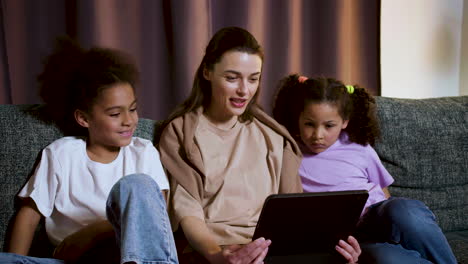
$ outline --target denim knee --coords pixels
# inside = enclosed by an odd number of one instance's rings
[[[145,174],[132,174],[123,177],[115,183],[110,192],[106,204],[106,210],[107,216],[109,220],[114,219],[120,215],[120,208],[131,200],[138,200],[139,203],[146,201],[148,196],[156,197],[158,201],[165,204],[165,202],[159,187],[157,183],[149,176]]]
[[[414,264],[423,263],[427,264],[432,263],[422,258],[418,251],[410,250],[403,248],[400,244],[380,243],[361,243],[362,254],[359,258],[359,263],[367,263],[392,264],[396,263],[403,264]]]
[[[425,230],[427,224],[432,225],[435,221],[435,216],[429,208],[421,201],[403,198],[391,198],[385,202],[384,206],[382,206],[383,214],[396,226],[402,231],[406,230],[410,231],[421,230]]]
[[[116,187],[120,187],[118,188],[124,187],[129,191],[135,191],[140,192],[146,189],[150,187],[153,191],[155,187],[157,191],[160,191],[158,184],[149,176],[145,174],[132,174],[123,177],[113,186]]]

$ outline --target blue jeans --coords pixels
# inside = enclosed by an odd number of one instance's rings
[[[137,264],[150,263],[178,263],[177,254],[173,235],[166,209],[166,204],[158,185],[153,179],[146,175],[136,174],[124,177],[113,186],[107,201],[107,217],[114,227],[116,234],[116,240],[120,242],[121,262],[136,262]]]
[[[135,174],[122,177],[113,187],[109,195],[106,208],[108,220],[112,223],[116,234],[116,240],[120,246],[121,262],[134,262],[138,264],[152,263],[153,264],[178,264],[177,254],[172,231],[166,209],[166,204],[158,185],[153,179],[146,175],[140,174]],[[64,261],[55,259],[30,257],[9,253],[0,253],[0,263],[5,264],[11,263],[20,264],[64,264]]]
[[[435,216],[423,202],[404,198],[391,197],[389,199],[373,205],[369,209],[361,221],[358,228],[357,237],[361,245],[362,253],[359,259],[361,263],[381,263],[385,264],[395,263],[402,264],[406,263],[410,264],[419,263],[441,263],[448,264],[457,262],[445,236],[436,222]]]
[[[11,253],[7,253],[1,252],[0,255],[0,263],[5,264],[62,264],[66,263],[62,260],[47,258],[40,258],[34,257],[15,254]]]

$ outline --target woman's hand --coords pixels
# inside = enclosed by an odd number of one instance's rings
[[[262,263],[267,254],[268,250],[268,246],[271,244],[271,240],[266,240],[263,238],[259,238],[245,245],[233,245],[224,247],[221,252],[217,253],[211,261],[211,263],[222,264],[251,264],[258,264]]]
[[[262,263],[267,254],[269,246],[272,242],[263,238],[259,238],[245,245],[233,245],[220,247],[213,238],[204,221],[196,217],[188,216],[181,220],[180,224],[188,241],[193,248],[207,259],[210,263],[215,264],[257,264]]]
[[[348,262],[346,262],[352,264],[357,263],[359,257],[361,253],[361,249],[359,244],[357,240],[353,237],[349,236],[347,240],[347,241],[340,240],[338,244],[335,248]]]

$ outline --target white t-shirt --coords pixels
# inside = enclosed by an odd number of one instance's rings
[[[121,148],[117,158],[110,163],[106,164],[93,161],[87,156],[85,139],[74,137],[64,137],[53,142],[43,150],[41,159],[34,174],[20,192],[19,197],[31,197],[36,204],[38,209],[46,219],[46,230],[51,242],[56,245],[69,235],[96,221],[106,219],[106,201],[111,188],[121,177],[136,173],[143,173],[152,177],[163,191],[169,189],[168,181],[161,164],[158,152],[150,140],[134,137],[129,145]]]

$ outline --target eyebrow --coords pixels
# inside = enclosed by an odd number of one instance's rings
[[[318,122],[314,119],[310,119],[312,118],[305,117],[305,121],[317,123]],[[337,121],[335,120],[328,120],[324,121],[324,123],[334,123]]]
[[[241,75],[241,73],[237,71],[231,70],[227,70],[222,73],[232,73],[234,74]],[[251,74],[250,75],[250,76],[254,75],[258,75],[262,73],[260,72],[256,72]]]
[[[116,109],[120,109],[124,107],[122,106],[111,106],[113,107],[109,107],[105,109],[106,112],[109,111]],[[137,102],[137,100],[134,100],[130,105],[130,107],[136,104]]]

